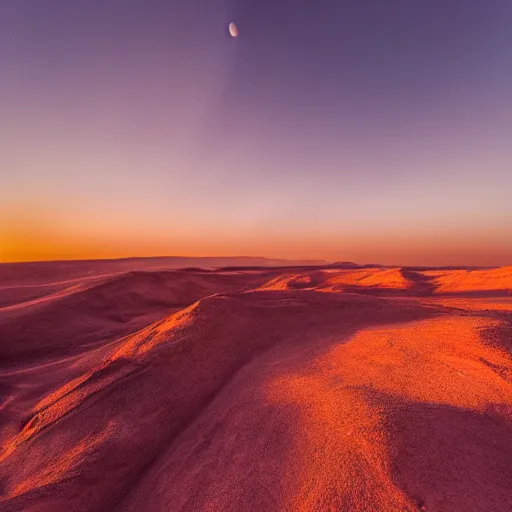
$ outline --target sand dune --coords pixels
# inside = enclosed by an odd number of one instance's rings
[[[4,399],[0,407],[0,460],[1,510],[10,511],[394,511],[512,511],[512,336],[510,291],[512,268],[471,271],[419,270],[396,268],[304,268],[243,271],[140,270],[81,276],[53,270],[50,278],[21,272],[10,280],[4,275],[0,292],[0,388]]]
[[[471,270],[441,271],[427,271],[423,274],[432,280],[437,293],[446,293],[473,292],[477,293],[492,291],[507,294],[512,293],[512,266],[505,268],[498,268],[486,270]]]
[[[301,288],[312,289],[323,291],[341,292],[347,290],[356,290],[361,291],[365,289],[381,290],[385,289],[394,290],[403,290],[414,287],[414,283],[406,277],[400,268],[362,268],[360,269],[322,269],[314,271],[309,271],[299,274],[292,270],[288,275],[281,275],[264,284],[260,289],[275,290],[281,290]]]

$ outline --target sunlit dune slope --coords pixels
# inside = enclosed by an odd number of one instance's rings
[[[407,290],[414,294],[435,294],[444,295],[462,293],[507,295],[512,293],[512,267],[479,270],[412,270],[405,268],[370,268],[348,269],[331,269],[296,271],[291,271],[279,275],[263,285],[260,289],[275,290],[300,289],[312,289],[337,292],[345,291],[372,292],[385,291],[402,293]]]
[[[137,272],[80,284],[40,299],[0,309],[0,318],[16,318],[44,333],[45,338],[15,337],[20,329],[0,323],[0,348],[7,358],[0,375],[4,399],[0,409],[0,474],[2,511],[269,511],[512,511],[512,396],[511,317],[504,298],[492,297],[493,310],[471,305],[492,300],[470,294],[453,298],[435,294],[430,278],[435,273],[394,269],[332,269],[237,272]],[[44,329],[43,317],[58,316],[61,326],[52,336]],[[99,329],[91,339],[86,320],[92,310]],[[120,316],[111,335],[113,311]]]
[[[329,269],[303,272],[299,273],[291,271],[287,274],[278,276],[263,285],[261,289],[269,290],[314,289],[321,291],[327,291],[340,292],[346,290],[362,289],[401,290],[412,288],[415,284],[398,268],[388,268],[384,269],[378,268],[362,269]]]
[[[512,267],[504,267],[486,270],[465,270],[443,271],[426,271],[423,274],[432,280],[436,292],[440,293],[461,292],[475,292],[500,291],[512,293]]]
[[[327,291],[335,291],[342,290],[344,286],[353,286],[392,289],[404,289],[411,288],[413,285],[403,274],[400,268],[391,268],[389,269],[368,269],[341,271],[327,271],[326,276],[327,278],[324,284],[323,289]]]

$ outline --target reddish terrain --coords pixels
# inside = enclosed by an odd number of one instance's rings
[[[312,267],[240,270],[180,270],[103,262],[79,263],[0,265],[0,510],[7,512],[278,511],[512,511],[512,268],[477,270]]]

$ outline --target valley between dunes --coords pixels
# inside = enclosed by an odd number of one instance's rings
[[[230,269],[117,268],[100,263],[91,271],[69,271],[73,266],[54,263],[51,272],[24,271],[24,264],[0,268],[0,510],[33,512],[344,511],[512,512],[512,267],[491,269],[429,269],[333,266]]]

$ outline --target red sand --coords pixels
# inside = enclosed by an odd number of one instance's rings
[[[10,280],[3,274],[0,290],[0,441],[0,510],[5,511],[383,511],[512,511],[512,365],[511,268],[480,271],[414,271],[406,269],[266,269],[242,272],[164,271],[100,272],[84,276],[48,268],[46,276],[19,273]]]

